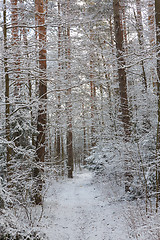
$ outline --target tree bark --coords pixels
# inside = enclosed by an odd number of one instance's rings
[[[122,120],[125,134],[125,138],[126,140],[129,139],[131,132],[131,128],[130,130],[131,125],[130,120],[130,116],[128,102],[127,87],[127,83],[125,65],[125,60],[123,56],[124,52],[123,43],[123,29],[121,28],[120,9],[120,5],[119,0],[114,0],[113,4],[114,12],[115,33],[116,46],[117,52],[117,59],[118,71],[118,75],[119,87],[121,104]]]
[[[128,52],[127,48],[128,48],[127,33],[126,20],[126,8],[124,4],[122,2],[122,7],[121,5],[122,9],[122,22],[123,20],[122,24],[123,28],[124,36],[125,49],[126,53]]]
[[[72,102],[71,98],[72,94],[71,87],[71,45],[70,26],[70,0],[67,0],[66,12],[67,16],[67,21],[68,21],[66,25],[66,65],[66,72],[67,70],[66,77],[68,91],[67,89],[67,105],[66,103],[67,111],[67,137],[66,135],[67,143],[67,151],[68,159],[67,163],[68,171],[68,178],[73,178],[73,143],[72,124]]]
[[[61,40],[62,42],[61,35],[61,17],[60,19],[61,11],[61,7],[60,0],[58,0],[58,31],[58,80],[57,87],[59,91],[59,86],[61,79],[61,70],[62,62],[61,64],[62,45]],[[60,129],[60,115],[61,103],[61,99],[60,92],[58,91],[57,98],[58,103],[57,104],[57,115],[56,113],[57,121],[57,133],[56,154],[57,155],[56,157],[59,163],[61,152],[61,146]]]
[[[156,212],[158,209],[158,203],[160,199],[160,164],[159,160],[160,154],[160,7],[159,0],[155,0],[155,10],[156,28],[156,33],[157,51],[157,87],[158,105],[158,115],[157,132],[156,150],[156,186]]]
[[[141,0],[136,0],[137,16],[136,15],[137,29],[138,39],[140,47],[143,52],[144,49],[144,43],[143,28],[142,16],[141,5]],[[140,65],[141,63],[142,70],[143,80],[143,84],[145,88],[146,91],[147,89],[147,80],[145,70],[144,64],[144,60],[141,60]]]
[[[33,177],[34,177],[36,181],[36,186],[37,184],[35,191],[34,200],[36,205],[41,205],[42,203],[42,179],[43,165],[45,158],[46,133],[47,115],[47,83],[46,70],[47,66],[46,55],[47,54],[46,47],[46,30],[45,21],[47,5],[47,1],[43,0],[40,0],[36,2],[36,8],[38,11],[37,17],[38,29],[39,54],[39,107],[38,112],[37,127],[38,137],[37,135],[36,152],[36,160],[37,166],[34,168],[33,173]]]
[[[14,60],[14,64],[15,82],[15,96],[18,97],[19,97],[21,84],[20,79],[19,72],[20,74],[20,65],[19,50],[18,46],[19,38],[18,21],[18,11],[17,0],[11,0],[11,13],[12,31],[12,43],[14,50],[14,56],[13,54]]]
[[[115,31],[115,35],[117,54],[118,76],[119,86],[121,105],[122,119],[125,136],[125,141],[128,142],[131,134],[131,130],[130,115],[128,103],[127,86],[127,82],[125,64],[125,60],[123,56],[124,52],[123,43],[123,38],[124,34],[123,33],[123,29],[121,25],[122,23],[120,11],[120,5],[119,0],[114,0],[113,3],[114,15]],[[132,177],[132,176],[129,169],[129,164],[127,159],[125,159],[125,182],[126,180],[125,187],[125,191],[128,192],[130,191],[130,184]]]
[[[9,146],[10,142],[10,105],[9,99],[10,95],[9,90],[9,78],[8,69],[7,64],[8,66],[7,51],[7,29],[6,12],[6,0],[3,0],[3,29],[4,47],[4,64],[5,82],[5,128],[6,132],[7,148],[6,154],[7,154],[6,158],[7,168],[7,178],[8,184],[10,187],[12,178],[11,163],[11,147]]]
[[[85,112],[84,99],[81,101],[83,101],[82,104],[82,112],[83,126],[83,165],[86,165],[86,159],[85,161],[87,152],[86,137],[86,127],[85,116]]]
[[[154,0],[148,0],[148,29],[150,45],[151,57],[151,58],[150,62],[153,63],[154,61],[155,48],[156,44],[155,37],[155,15]],[[156,93],[156,76],[154,64],[152,64],[151,68],[150,66],[151,77],[151,81],[153,85],[154,90]]]
[[[148,4],[148,17],[149,33],[149,38],[151,47],[154,48],[155,44],[155,23],[154,8],[154,0],[147,0],[149,1]]]
[[[94,67],[94,63],[92,45],[93,37],[93,33],[92,26],[90,26],[90,40],[91,44],[90,49],[90,87],[91,103],[91,147],[94,147],[96,145],[95,132],[95,118],[94,120],[95,114],[95,105],[96,91],[96,87],[94,81],[94,73],[93,75]]]

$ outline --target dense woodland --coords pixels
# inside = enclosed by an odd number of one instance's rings
[[[159,208],[160,194],[160,33],[160,4],[159,0],[35,0],[2,0],[0,4],[1,13],[0,20],[0,172],[1,176],[0,199],[0,213],[3,218],[15,207],[22,207],[29,219],[29,209],[34,206],[43,207],[44,193],[49,179],[63,177],[73,178],[74,170],[86,167],[92,170],[116,179],[118,185],[125,189],[127,199],[134,200],[139,198],[143,199],[146,213],[152,208],[153,213],[157,213]],[[6,224],[7,228],[11,227]]]

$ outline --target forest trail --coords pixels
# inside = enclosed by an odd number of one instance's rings
[[[73,179],[70,179],[66,181],[58,182],[50,188],[49,195],[46,200],[45,207],[49,206],[48,207],[48,221],[49,225],[46,233],[50,240],[125,240],[129,239],[127,236],[127,230],[125,224],[122,207],[117,203],[110,203],[93,180],[93,176],[91,172],[85,171],[81,172],[76,174]]]

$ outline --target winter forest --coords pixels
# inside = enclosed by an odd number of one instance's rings
[[[160,240],[160,235],[160,75],[160,0],[4,0],[0,0],[0,180],[0,240],[130,240]]]

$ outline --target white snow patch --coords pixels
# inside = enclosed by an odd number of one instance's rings
[[[44,231],[50,240],[125,240],[130,239],[128,236],[127,229],[123,215],[123,203],[119,202],[112,204],[109,200],[112,198],[107,199],[106,195],[100,190],[102,190],[99,184],[96,184],[93,180],[93,174],[86,170],[75,174],[73,179],[66,180],[58,182],[54,182],[50,188],[44,205],[45,215],[43,218],[43,224],[45,221],[45,226],[43,226]],[[47,221],[47,227],[46,224],[46,219]]]

